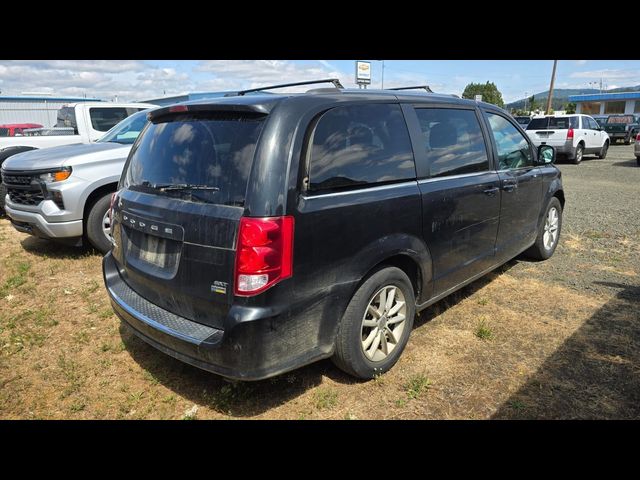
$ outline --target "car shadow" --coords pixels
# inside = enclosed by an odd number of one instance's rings
[[[35,255],[48,258],[77,258],[89,255],[102,255],[90,246],[74,246],[49,240],[42,239],[32,236],[30,236],[20,241],[22,247],[28,252]]]
[[[427,323],[448,310],[486,286],[519,263],[520,261],[527,260],[523,257],[516,257],[473,282],[430,306],[418,313],[414,322],[414,329],[415,329]]]
[[[152,375],[160,384],[197,405],[206,406],[220,413],[234,417],[249,417],[258,415],[289,402],[322,383],[323,376],[341,384],[356,384],[368,381],[354,378],[341,371],[328,359],[319,361],[273,378],[254,382],[231,382],[218,375],[205,371],[182,362],[159,351],[138,338],[129,327],[121,323],[120,328],[120,335],[125,347],[135,362]],[[467,286],[429,307],[416,316],[414,328],[418,328],[482,288],[517,264],[518,260],[514,259]]]
[[[504,419],[640,419],[640,287],[628,284],[618,284],[606,282],[592,282],[619,290],[618,294],[593,315],[547,359],[532,377],[498,409],[493,418]]]
[[[634,157],[634,159],[626,161],[622,161],[613,163],[612,166],[625,167],[629,167],[638,168],[637,160]]]

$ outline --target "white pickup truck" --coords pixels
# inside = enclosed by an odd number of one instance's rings
[[[113,127],[124,119],[139,111],[155,107],[155,105],[138,103],[84,102],[67,105],[58,110],[56,125],[48,128],[32,130],[25,136],[0,138],[0,168],[6,159],[15,154],[31,150],[67,145],[80,144],[89,144],[97,140]],[[0,214],[3,213],[6,190],[0,184]]]
[[[109,210],[111,194],[115,191],[128,155],[137,137],[147,123],[146,110],[134,114],[122,121],[96,142],[89,144],[66,145],[16,154],[5,161],[1,170],[3,185],[7,190],[6,201],[6,212],[16,230],[42,238],[55,240],[74,245],[80,245],[87,241],[99,251],[105,253],[111,248]]]

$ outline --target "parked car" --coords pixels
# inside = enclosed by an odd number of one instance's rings
[[[634,148],[634,152],[636,157],[638,167],[639,165],[640,167],[640,134],[638,134],[636,138],[636,140]]]
[[[619,140],[623,140],[625,145],[629,145],[636,137],[637,134],[640,133],[640,124],[638,118],[632,114],[625,114],[623,115],[610,115],[607,119],[604,129],[614,143]]]
[[[514,116],[515,120],[520,124],[523,129],[526,129],[527,126],[530,122],[532,117],[528,116]]]
[[[592,115],[591,117],[597,122],[600,127],[600,128],[604,128],[604,126],[606,123],[608,116],[609,115]]]
[[[150,122],[133,146],[112,202],[113,249],[103,259],[104,281],[115,312],[142,339],[168,355],[226,377],[248,380],[263,379],[330,356],[342,370],[362,379],[383,373],[395,364],[408,341],[416,313],[523,252],[539,260],[552,256],[561,230],[564,198],[560,171],[554,166],[554,147],[533,145],[507,112],[490,104],[435,94],[363,90],[317,89],[298,95],[239,96],[184,103],[151,111]]]
[[[13,155],[26,151],[56,146],[78,144],[88,144],[97,140],[118,123],[132,114],[156,106],[151,104],[133,103],[84,102],[65,106],[58,110],[56,127],[43,130],[42,135],[33,135],[33,131],[29,136],[0,138],[0,168],[6,159]],[[4,200],[6,192],[0,184],[0,214],[4,213]]]
[[[610,142],[609,137],[601,128],[594,119],[587,115],[573,114],[574,115],[549,116],[534,118],[527,127],[526,133],[536,146],[547,145],[554,146],[557,154],[565,156],[575,164],[579,164],[582,160],[584,154],[596,154],[597,158],[605,159]]]
[[[115,192],[125,161],[133,143],[147,122],[145,110],[132,115],[120,122],[95,143],[84,145],[69,145],[29,151],[14,155],[6,160],[2,168],[2,181],[8,192],[6,199],[6,212],[16,230],[43,238],[78,245],[85,240],[98,250],[105,253],[110,249],[110,220],[108,213],[111,194]]]
[[[0,137],[6,137],[23,136],[23,130],[28,129],[40,128],[44,127],[40,124],[30,123],[16,123],[14,124],[4,124],[0,125]]]

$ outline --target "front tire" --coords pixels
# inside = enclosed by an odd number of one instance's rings
[[[108,216],[108,212],[110,205],[111,192],[99,198],[91,207],[86,220],[86,235],[89,242],[94,248],[105,255],[111,248],[111,243],[110,236],[108,232],[110,227],[110,220]]]
[[[572,161],[572,163],[576,165],[580,163],[582,160],[584,152],[584,147],[582,144],[578,144],[574,157]]]
[[[396,267],[383,267],[368,277],[353,296],[344,314],[337,333],[335,353],[332,360],[336,366],[350,375],[363,379],[371,379],[386,372],[395,365],[406,345],[412,328],[415,314],[415,297],[412,284],[405,272]]]
[[[599,159],[605,159],[608,151],[609,143],[610,142],[605,141],[605,142],[599,153],[597,157]]]
[[[534,245],[524,253],[531,258],[539,260],[546,260],[552,256],[556,248],[558,243],[562,225],[562,207],[558,198],[552,197],[548,204]]]

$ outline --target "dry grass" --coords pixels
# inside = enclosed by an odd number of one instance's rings
[[[568,231],[553,259],[543,263],[513,262],[421,313],[406,350],[394,369],[370,382],[358,382],[340,372],[327,360],[269,380],[253,383],[232,383],[169,358],[132,336],[112,313],[102,284],[100,256],[34,239],[13,230],[6,219],[0,219],[0,419],[54,418],[59,419],[200,419],[251,418],[291,419],[534,418],[640,418],[640,319],[637,307],[640,295],[630,284],[637,285],[640,238],[632,236],[609,239],[590,231],[588,235]],[[620,285],[598,290],[591,288],[604,275],[618,275]]]

